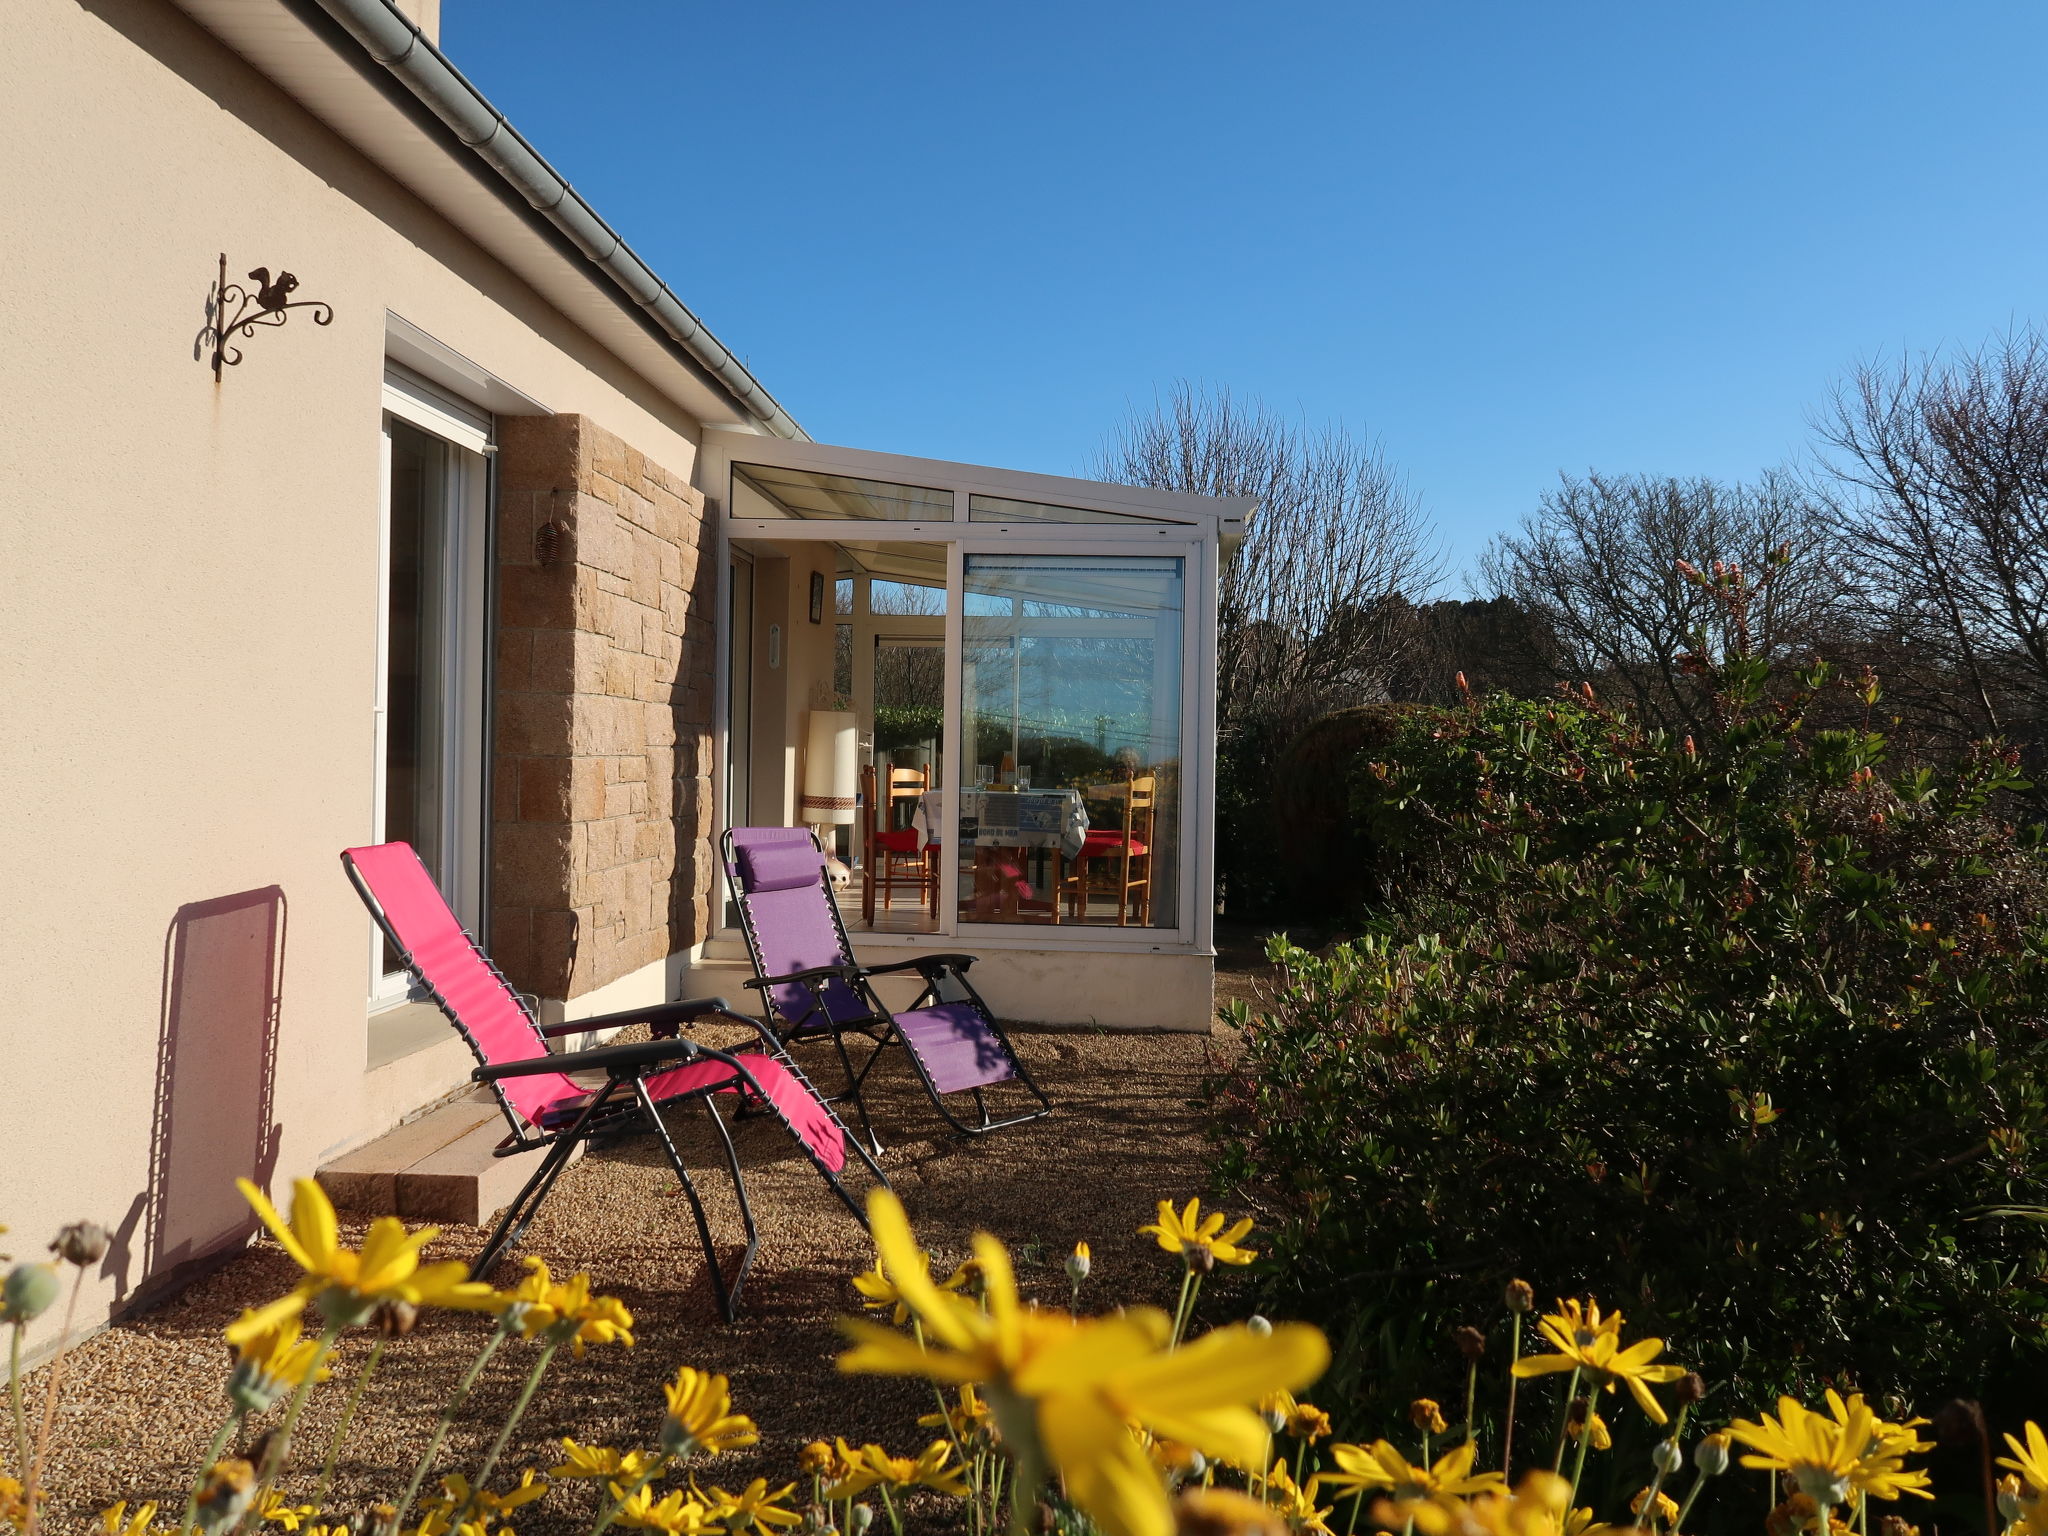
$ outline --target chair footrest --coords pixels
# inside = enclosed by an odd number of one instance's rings
[[[948,1003],[896,1014],[896,1025],[940,1093],[961,1091],[1011,1079],[1017,1074],[1008,1052],[976,1010],[968,1004]]]

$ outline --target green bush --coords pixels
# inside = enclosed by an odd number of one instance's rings
[[[1416,714],[1355,784],[1354,814],[1400,861],[1400,889],[1362,938],[1318,956],[1277,940],[1281,979],[1261,1008],[1233,1010],[1246,1050],[1214,1091],[1224,1177],[1264,1191],[1281,1216],[1267,1277],[1278,1305],[1328,1323],[1355,1409],[1380,1413],[1422,1388],[1441,1387],[1446,1330],[1497,1315],[1503,1282],[1525,1275],[1544,1296],[1592,1293],[1747,1401],[1827,1383],[1900,1393],[1924,1408],[1951,1392],[1991,1397],[2048,1368],[2048,868],[2035,831],[2018,832],[1998,814],[2019,786],[2012,757],[1985,747],[1950,769],[1887,773],[1878,734],[1807,727],[1803,714],[1834,682],[1818,666],[1785,689],[1752,657],[1716,662],[1720,733],[1704,741],[1666,739],[1590,702],[1492,700]]]
[[[1272,775],[1271,800],[1275,840],[1272,851],[1289,913],[1319,926],[1355,925],[1365,904],[1378,894],[1385,860],[1374,836],[1351,812],[1349,784],[1358,764],[1384,755],[1416,706],[1385,703],[1341,708],[1310,722],[1281,753]]]

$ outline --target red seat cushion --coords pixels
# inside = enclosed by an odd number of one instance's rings
[[[1085,834],[1084,844],[1077,858],[1083,860],[1117,854],[1124,848],[1125,834],[1120,831],[1099,831],[1091,830]],[[1130,841],[1130,850],[1133,856],[1141,856],[1147,853],[1147,844],[1134,838]]]
[[[919,836],[914,828],[878,831],[872,840],[878,850],[894,853],[915,854],[920,851]]]

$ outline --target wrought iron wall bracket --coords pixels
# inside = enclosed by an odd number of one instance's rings
[[[244,359],[241,349],[231,344],[230,337],[253,337],[257,326],[283,326],[293,310],[311,310],[315,325],[330,325],[334,317],[331,305],[323,301],[299,301],[288,298],[300,282],[292,272],[280,270],[274,278],[266,267],[253,268],[247,275],[254,288],[227,282],[225,253],[221,253],[217,281],[209,307],[209,323],[201,332],[202,345],[210,350],[211,366],[217,382],[221,379],[223,367],[237,365]]]

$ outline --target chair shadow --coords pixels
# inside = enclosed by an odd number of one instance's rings
[[[275,1076],[288,905],[281,887],[268,886],[179,907],[167,931],[148,1185],[131,1207],[104,1262],[127,1311],[139,1310],[241,1251],[257,1226],[233,1181],[240,1176],[266,1187],[275,1170],[282,1127],[275,1120]]]

